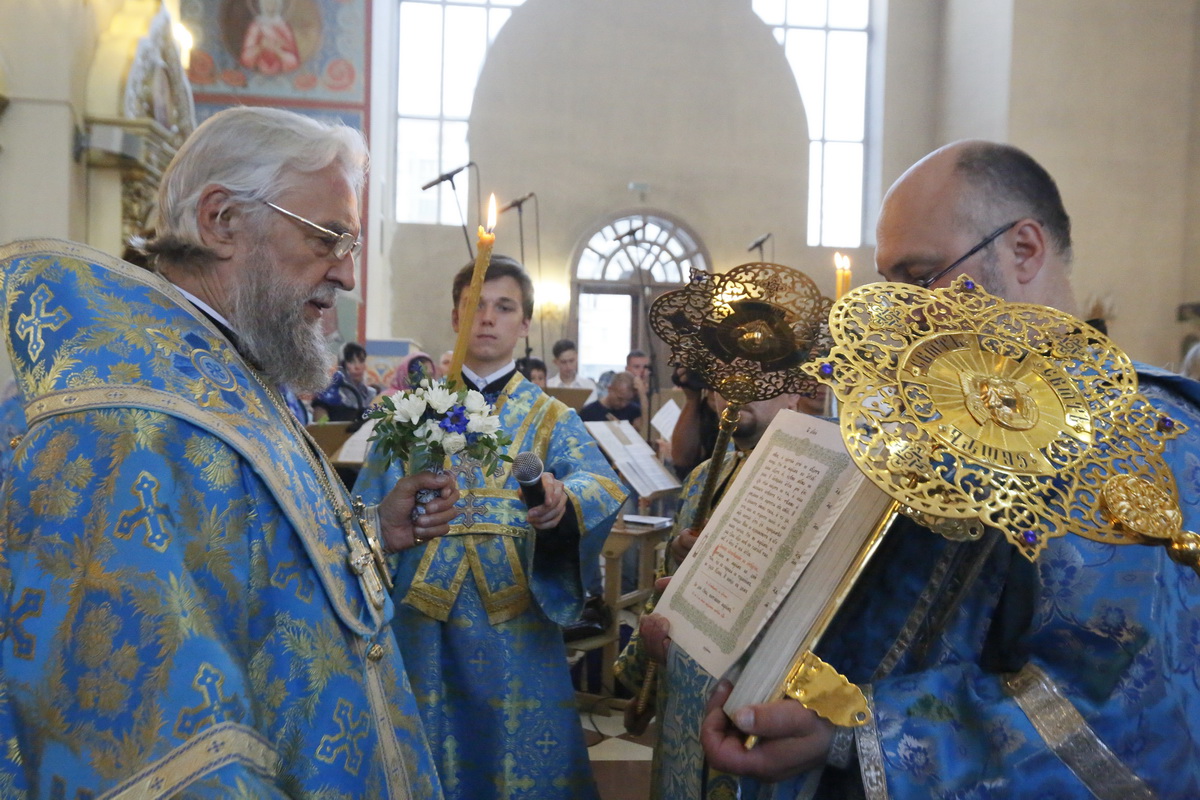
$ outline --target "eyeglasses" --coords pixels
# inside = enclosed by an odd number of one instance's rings
[[[348,255],[356,257],[361,250],[362,243],[361,239],[357,239],[349,232],[337,233],[317,224],[306,218],[285,209],[271,202],[262,201],[268,206],[284,215],[309,227],[318,233],[324,243],[328,245],[333,255],[339,260],[343,259]]]
[[[930,276],[914,281],[915,285],[927,289],[948,274],[960,266],[970,258],[989,244],[998,237],[1017,225],[1021,220],[1016,220],[994,230],[962,256],[943,269]]]

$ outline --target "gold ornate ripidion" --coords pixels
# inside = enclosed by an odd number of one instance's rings
[[[830,342],[825,322],[831,303],[806,274],[785,266],[759,261],[738,266],[721,275],[693,269],[689,284],[658,297],[650,309],[652,330],[671,348],[672,362],[696,373],[734,405],[791,393],[814,397],[820,392],[820,383],[799,368],[807,361],[827,353]]]
[[[804,369],[830,386],[839,400],[841,432],[852,456],[870,479],[908,508],[905,512],[956,538],[975,538],[983,525],[998,528],[1027,558],[1034,559],[1050,539],[1071,533],[1111,544],[1162,542],[1171,546],[1172,556],[1184,563],[1198,550],[1195,535],[1181,532],[1174,477],[1161,456],[1166,441],[1184,431],[1184,425],[1159,414],[1139,391],[1132,361],[1108,337],[1072,316],[1048,307],[1002,301],[962,276],[950,288],[933,290],[893,283],[870,284],[851,291],[831,308],[830,327],[834,344],[827,358]]]

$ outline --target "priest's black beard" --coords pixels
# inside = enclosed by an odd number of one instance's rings
[[[332,303],[338,291],[332,283],[324,283],[315,290],[289,281],[263,240],[259,241],[251,255],[251,267],[234,291],[230,322],[240,341],[243,351],[259,368],[268,382],[276,386],[288,385],[298,393],[317,393],[328,384],[330,371],[335,361],[326,344],[319,319],[311,323],[304,317],[307,301],[314,299]]]

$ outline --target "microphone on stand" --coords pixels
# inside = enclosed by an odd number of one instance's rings
[[[443,182],[450,180],[460,172],[470,167],[475,165],[473,161],[464,165],[441,174],[436,178],[428,182],[421,187],[422,191],[427,190]]]
[[[517,454],[513,460],[511,470],[513,477],[518,481],[522,497],[528,509],[545,504],[545,492],[541,480],[544,470],[544,466],[540,457],[535,453],[526,451]]]
[[[513,208],[520,210],[524,203],[535,197],[535,192],[530,192],[506,204],[497,210],[497,215],[501,214]]]
[[[757,248],[761,248],[768,239],[772,236],[772,232],[768,232],[754,240],[747,248],[747,252],[753,251]]]

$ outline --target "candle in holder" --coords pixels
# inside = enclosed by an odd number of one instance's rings
[[[461,371],[470,339],[474,321],[480,298],[495,239],[494,231],[496,224],[497,213],[495,195],[491,194],[489,198],[486,229],[482,224],[478,230],[477,250],[471,282],[465,297],[465,305],[459,306],[458,329],[457,336],[447,380],[461,383]]]
[[[834,256],[835,267],[836,271],[835,292],[836,296],[835,299],[839,299],[847,293],[851,287],[851,262],[849,257],[838,252]]]

